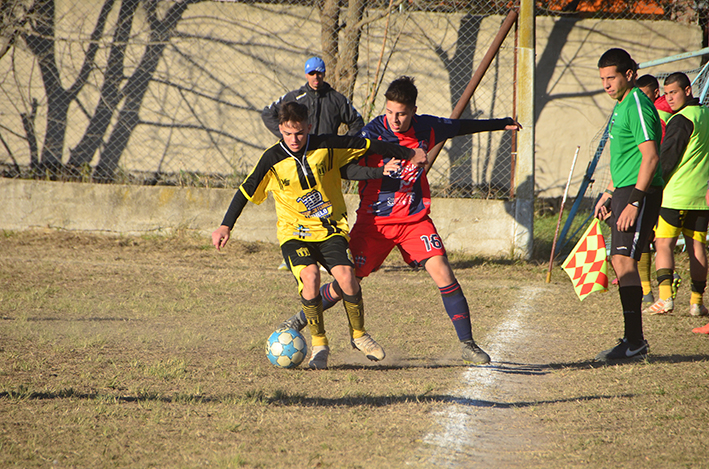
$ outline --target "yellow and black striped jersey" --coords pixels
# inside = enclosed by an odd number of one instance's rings
[[[356,137],[328,135],[319,136],[309,135],[305,148],[298,154],[293,153],[283,141],[267,149],[240,187],[231,204],[222,224],[232,228],[247,199],[257,204],[263,203],[270,191],[274,195],[277,218],[277,234],[280,245],[291,239],[307,241],[322,241],[335,235],[349,236],[347,210],[341,188],[341,177],[340,168],[364,156],[373,144],[378,152],[383,151],[399,159],[408,159],[411,151],[405,147]]]

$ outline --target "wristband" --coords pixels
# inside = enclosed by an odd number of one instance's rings
[[[638,208],[644,199],[646,194],[647,193],[636,188],[634,188],[630,195],[628,202],[628,204]]]
[[[608,194],[612,197],[614,192],[608,189],[605,189],[604,193]]]

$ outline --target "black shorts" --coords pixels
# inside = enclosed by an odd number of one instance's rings
[[[639,215],[635,225],[627,231],[619,231],[616,226],[617,217],[626,207],[634,186],[627,186],[615,189],[611,202],[611,216],[608,221],[612,231],[610,255],[622,255],[639,261],[643,250],[646,246],[656,224],[662,199],[662,188],[654,186],[650,187],[644,200],[639,209]]]
[[[707,228],[709,224],[709,211],[705,210],[681,210],[662,207],[660,210],[658,222],[655,231],[657,238],[677,238],[680,234],[684,235],[685,239],[692,238],[706,245]]]
[[[344,236],[336,235],[323,241],[317,242],[307,242],[299,240],[290,240],[281,245],[281,249],[284,260],[289,269],[295,274],[294,267],[298,266],[302,267],[298,271],[304,267],[313,264],[319,263],[330,272],[331,268],[337,266],[342,265],[354,267],[347,240]]]

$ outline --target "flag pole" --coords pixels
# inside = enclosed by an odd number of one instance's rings
[[[565,203],[567,196],[569,187],[579,152],[581,146],[577,146],[577,147],[572,163],[571,168],[563,195],[561,203],[560,210],[553,241],[552,246],[548,270],[546,278],[546,283],[550,283],[551,279],[555,249],[556,244]]]

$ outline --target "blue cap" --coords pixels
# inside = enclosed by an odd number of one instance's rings
[[[304,69],[306,75],[314,71],[318,72],[325,73],[326,69],[324,61],[318,57],[312,57],[306,61]]]

